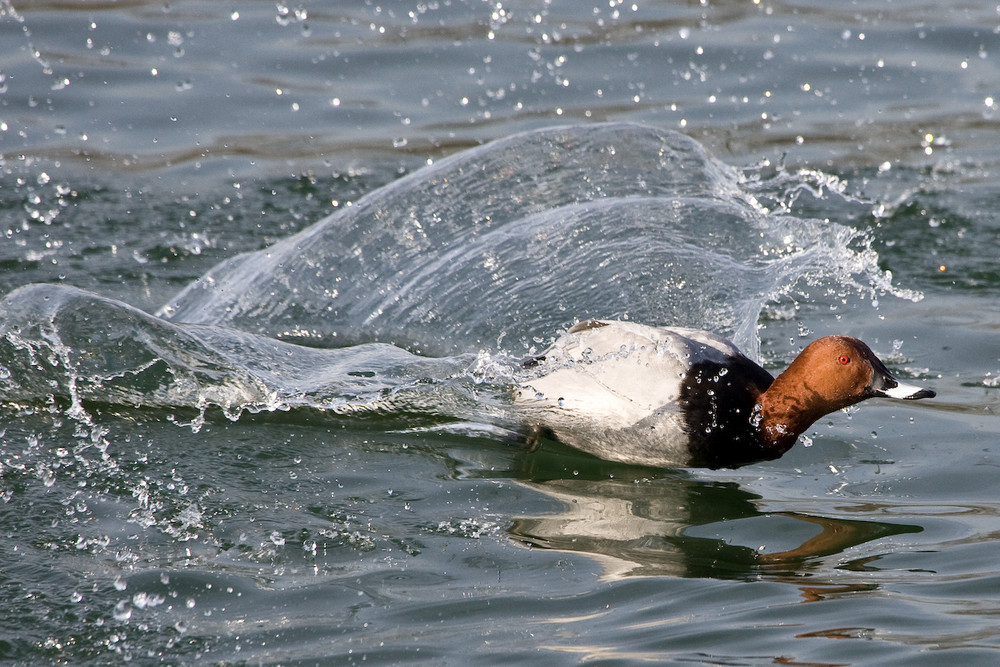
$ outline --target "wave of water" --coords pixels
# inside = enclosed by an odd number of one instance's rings
[[[233,419],[242,413],[303,408],[339,412],[400,412],[496,422],[507,420],[505,387],[517,380],[520,360],[578,319],[600,317],[708,328],[730,337],[751,357],[759,356],[758,321],[765,305],[815,287],[840,299],[851,292],[872,299],[881,291],[913,296],[891,286],[865,236],[851,227],[798,214],[793,204],[800,190],[832,187],[821,175],[779,173],[770,179],[731,168],[708,155],[696,141],[679,134],[628,123],[555,128],[521,134],[452,156],[390,184],[271,247],[224,261],[152,315],[108,298],[64,286],[32,285],[15,290],[0,303],[0,396],[9,401],[68,399],[71,413],[81,413],[86,403],[205,409],[218,405]]]

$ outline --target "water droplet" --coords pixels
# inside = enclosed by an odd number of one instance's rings
[[[131,617],[132,613],[132,609],[128,600],[121,600],[115,607],[113,611],[113,616],[117,621],[122,622],[128,621]]]
[[[132,603],[135,608],[142,609],[149,607],[154,607],[160,605],[164,601],[163,597],[157,594],[150,594],[143,592],[137,592],[132,599]]]

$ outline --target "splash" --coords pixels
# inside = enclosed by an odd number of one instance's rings
[[[306,410],[338,414],[418,415],[430,421],[503,422],[522,357],[540,351],[559,332],[580,319],[596,317],[710,329],[730,338],[751,357],[759,357],[758,321],[766,304],[801,300],[841,302],[852,296],[876,302],[881,294],[916,298],[892,285],[890,274],[880,271],[870,238],[853,228],[807,215],[833,198],[848,199],[841,182],[817,172],[737,171],[711,158],[697,142],[679,134],[636,125],[610,124],[547,129],[518,135],[450,157],[388,185],[269,248],[224,261],[152,315],[113,300],[62,286],[34,285],[15,290],[0,303],[0,393],[6,401],[68,400],[67,414],[85,421],[88,404],[193,408],[190,426],[199,429],[207,410],[218,409],[231,420],[247,413]]]

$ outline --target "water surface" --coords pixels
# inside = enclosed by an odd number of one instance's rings
[[[974,664],[996,662],[998,397],[997,146],[997,13],[976,3],[570,3],[452,1],[368,3],[0,3],[0,292],[5,293],[0,350],[0,531],[1,655],[10,662],[141,663],[460,663],[670,660],[683,663]],[[517,444],[505,392],[522,359],[580,316],[711,326],[778,371],[810,339],[830,332],[863,337],[897,374],[936,387],[939,398],[915,404],[876,402],[822,419],[783,459],[731,471],[645,469],[601,462],[554,445],[532,453]]]

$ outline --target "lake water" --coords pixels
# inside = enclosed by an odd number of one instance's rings
[[[73,3],[0,0],[0,296],[0,658],[8,663],[447,664],[671,661],[702,664],[995,664],[1000,655],[1000,504],[996,482],[1000,457],[1000,11],[987,2],[799,2],[399,2]],[[550,443],[533,453],[518,442],[509,392],[522,359],[586,316],[708,327],[730,336],[775,373],[814,337],[839,332],[864,338],[900,377],[937,389],[938,398],[913,404],[878,400],[824,418],[782,459],[731,470],[639,468],[603,462]]]

